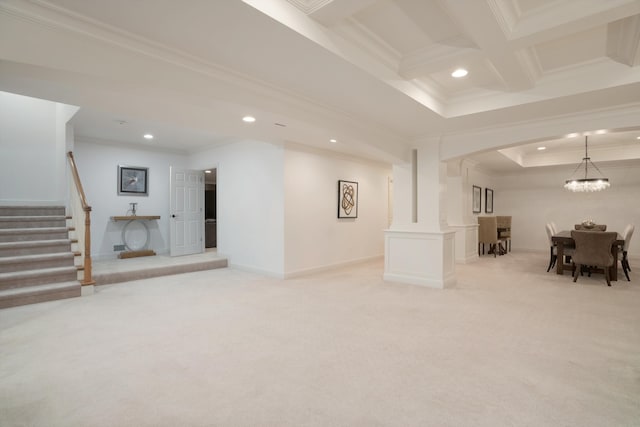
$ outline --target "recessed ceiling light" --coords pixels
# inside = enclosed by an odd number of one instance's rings
[[[569,138],[574,138],[580,135],[577,133],[569,133],[571,134],[567,134],[566,137]]]
[[[330,139],[329,142],[334,143],[334,144],[338,142],[337,139]]]
[[[541,146],[536,148],[538,149],[536,150],[541,151],[546,150],[546,147],[545,146]]]
[[[241,119],[245,122],[248,123],[252,123],[256,121],[255,117],[251,116],[245,116]]]
[[[597,134],[606,134],[608,131],[605,129],[600,129],[602,130],[598,130],[594,133]]]
[[[635,138],[639,140],[640,140],[640,136],[639,136],[637,137]]]
[[[145,134],[144,133],[143,137],[148,140],[150,140],[154,138],[155,137],[151,134],[147,134],[149,133]]]
[[[212,173],[212,171],[210,170],[205,170],[204,172],[208,174]]]
[[[451,75],[452,77],[457,78],[465,77],[468,73],[468,72],[466,69],[460,68],[452,72]]]

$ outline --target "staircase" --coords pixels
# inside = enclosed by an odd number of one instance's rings
[[[72,228],[67,227],[67,219],[64,207],[44,206],[0,206],[0,308],[4,308],[66,298],[81,296],[81,286],[77,278],[79,268],[74,265],[74,258],[80,254],[72,251],[72,244],[76,242],[68,236]]]

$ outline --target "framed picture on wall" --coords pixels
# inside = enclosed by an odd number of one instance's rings
[[[473,188],[472,199],[472,205],[473,213],[480,213],[482,209],[481,204],[481,187],[475,186],[474,184]]]
[[[486,187],[485,192],[485,213],[493,213],[493,190]]]
[[[350,181],[338,180],[338,218],[357,218],[358,204],[358,183]]]
[[[118,166],[118,195],[144,196],[148,196],[148,168],[143,167],[123,166]]]

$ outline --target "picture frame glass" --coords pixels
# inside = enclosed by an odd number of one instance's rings
[[[486,187],[485,192],[485,213],[493,213],[493,190]]]
[[[473,213],[480,213],[482,209],[481,202],[482,197],[481,194],[481,187],[475,186],[475,184],[472,188],[472,209]]]
[[[338,180],[338,218],[357,218],[358,212],[358,183],[352,181]]]
[[[144,167],[122,166],[118,166],[118,195],[148,196],[148,168]]]

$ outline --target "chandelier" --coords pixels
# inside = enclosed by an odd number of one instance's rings
[[[600,191],[606,189],[610,186],[609,180],[603,177],[601,172],[593,162],[591,161],[587,151],[587,136],[585,136],[585,156],[582,161],[574,171],[572,177],[584,164],[584,178],[576,179],[572,178],[566,181],[564,185],[565,188],[573,192],[591,192]],[[588,173],[589,163],[593,166],[601,176],[600,178],[589,178]]]

